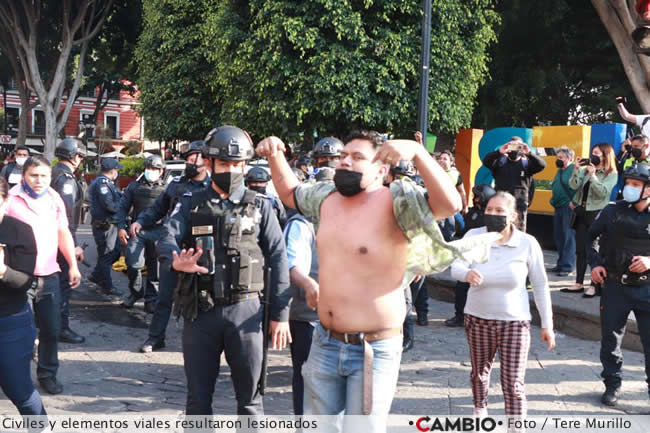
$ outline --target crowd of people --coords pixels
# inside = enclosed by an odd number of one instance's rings
[[[234,126],[222,126],[209,132],[204,140],[181,144],[179,155],[186,162],[184,175],[165,183],[165,160],[157,155],[146,157],[144,173],[120,192],[115,183],[122,166],[115,159],[102,159],[100,172],[87,189],[74,176],[87,151],[77,139],[64,139],[55,149],[59,162],[54,168],[43,156],[22,156],[0,173],[0,340],[4,356],[0,361],[0,386],[22,414],[46,414],[29,374],[34,341],[38,333],[37,378],[42,390],[54,395],[64,391],[58,377],[58,342],[81,344],[86,338],[69,328],[69,292],[82,281],[77,262],[85,260],[75,232],[81,223],[81,202],[88,197],[98,261],[87,279],[106,295],[120,294],[111,277],[113,263],[124,253],[129,292],[121,302],[128,309],[144,298],[144,311],[154,315],[141,352],[164,349],[166,325],[172,315],[183,318],[182,346],[187,385],[187,415],[212,414],[212,400],[222,352],[230,366],[238,415],[262,415],[267,349],[291,348],[294,415],[370,415],[362,421],[370,431],[383,431],[395,391],[402,353],[413,348],[414,323],[428,325],[425,274],[451,267],[451,276],[457,280],[455,314],[444,324],[465,327],[472,369],[470,378],[475,416],[487,416],[488,380],[498,351],[507,416],[526,416],[525,371],[531,340],[531,314],[527,288],[532,289],[541,321],[541,337],[550,351],[556,346],[547,271],[567,277],[576,271],[575,286],[562,289],[589,297],[602,293],[602,333],[601,358],[606,389],[601,402],[614,406],[621,384],[621,342],[628,313],[635,311],[646,354],[646,373],[650,376],[650,220],[649,142],[646,136],[631,137],[617,157],[609,144],[594,145],[589,158],[577,159],[569,148],[556,149],[557,174],[552,184],[553,230],[559,255],[555,268],[546,270],[540,243],[526,232],[527,212],[535,189],[532,177],[547,165],[520,137],[513,137],[482,160],[494,176],[494,185],[474,185],[469,198],[451,152],[429,155],[418,132],[413,140],[392,140],[372,131],[356,131],[343,140],[328,136],[318,141],[309,155],[296,155],[279,137],[266,137],[255,146],[247,132]],[[609,201],[621,173],[624,184],[620,202]],[[330,426],[335,430],[357,430],[342,416]],[[587,263],[591,264],[591,287],[583,289]],[[267,161],[263,164],[249,164],[254,157]]]

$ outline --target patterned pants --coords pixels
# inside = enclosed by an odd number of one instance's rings
[[[474,408],[487,408],[488,394],[490,375],[496,352],[499,352],[501,376],[501,384],[505,402],[505,415],[526,415],[527,407],[524,386],[525,372],[531,340],[529,321],[514,321],[488,320],[465,314],[465,326],[470,352],[472,370],[471,375]]]

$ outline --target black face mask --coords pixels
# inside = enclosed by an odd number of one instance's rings
[[[637,148],[632,148],[630,151],[631,155],[636,159],[638,160],[639,159],[642,157],[642,150]]]
[[[248,189],[255,191],[262,194],[266,194],[266,186],[248,186]]]
[[[237,190],[243,186],[244,178],[244,174],[242,173],[224,172],[226,173],[211,173],[211,179],[213,183],[217,186],[224,192],[230,195]]]
[[[192,178],[196,177],[199,173],[199,166],[195,164],[187,163],[185,165],[185,169],[184,173],[186,177],[191,179]]]
[[[601,159],[599,156],[595,155],[591,155],[590,160],[591,164],[595,165],[593,166],[597,166],[601,163]]]
[[[560,160],[556,160],[556,167],[561,169],[564,168],[564,162]]]
[[[337,191],[348,198],[362,192],[364,188],[361,187],[362,173],[343,169],[337,169],[333,178]]]
[[[513,161],[517,160],[517,159],[519,156],[519,151],[515,150],[513,150],[508,152],[508,158]]]
[[[507,217],[502,215],[498,215],[484,214],[484,222],[487,228],[487,232],[500,232],[504,230],[507,226]]]
[[[324,161],[318,164],[318,168],[327,167],[335,169],[338,163],[338,161],[334,161],[330,160],[331,161]]]

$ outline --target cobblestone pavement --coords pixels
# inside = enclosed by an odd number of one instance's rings
[[[66,389],[58,396],[43,395],[45,406],[50,414],[167,413],[172,414],[182,412],[185,404],[185,380],[180,342],[181,325],[172,320],[167,331],[167,348],[147,355],[137,351],[147,336],[147,328],[151,315],[144,314],[142,301],[129,311],[119,306],[119,299],[103,296],[90,284],[85,282],[73,294],[71,327],[87,337],[87,342],[81,345],[60,344],[60,379]],[[641,353],[625,351],[625,374],[620,405],[616,408],[606,408],[598,401],[603,388],[600,378],[599,343],[558,334],[556,349],[550,353],[539,339],[539,328],[533,327],[533,340],[528,363],[526,391],[531,415],[552,414],[649,414],[650,408]],[[470,366],[466,339],[462,328],[446,328],[442,322],[453,314],[453,304],[430,300],[429,325],[425,327],[416,326],[416,341],[414,349],[403,355],[399,381],[391,413],[403,414],[468,415],[472,413],[471,389],[469,383]],[[270,351],[268,389],[264,400],[267,414],[289,414],[292,410],[290,382],[291,366],[289,351]],[[233,414],[236,408],[227,362],[222,358],[222,367],[214,398],[214,409],[216,414]],[[490,414],[503,414],[503,402],[499,382],[499,363],[495,362],[490,391]],[[17,410],[0,392],[0,414],[14,414]],[[88,251],[88,262],[95,264],[92,240],[87,227],[83,227],[79,236],[92,244]],[[126,294],[126,277],[116,274],[117,286]],[[90,274],[86,268],[81,271]]]

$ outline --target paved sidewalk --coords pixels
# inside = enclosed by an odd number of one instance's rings
[[[56,396],[43,395],[45,406],[50,414],[181,413],[185,404],[185,380],[180,343],[180,324],[171,321],[167,333],[167,349],[149,354],[140,354],[137,349],[147,336],[147,327],[152,315],[145,315],[141,301],[132,311],[119,307],[119,300],[103,296],[90,284],[84,283],[73,295],[71,327],[88,337],[84,345],[60,344],[61,367],[59,377],[65,388],[64,393]],[[558,347],[550,353],[539,340],[539,328],[534,327],[527,374],[527,388],[530,414],[575,414],[650,413],[642,354],[625,350],[625,378],[620,405],[615,409],[603,407],[598,401],[603,388],[600,377],[599,343],[558,334]],[[404,355],[392,413],[409,414],[470,415],[472,411],[469,358],[466,339],[462,328],[445,328],[442,322],[453,314],[453,305],[431,299],[429,327],[416,327],[416,347]],[[290,379],[291,367],[289,350],[270,352],[268,389],[264,400],[268,414],[287,414],[292,412]],[[222,357],[222,367],[214,398],[215,414],[233,414],[236,409],[229,368]],[[490,410],[492,414],[503,414],[503,402],[499,382],[499,363],[495,362],[490,391]],[[83,226],[80,233],[81,240],[89,242],[88,261],[94,264],[95,256],[88,226]],[[0,414],[15,414],[16,410],[4,396],[0,393]],[[115,273],[117,285],[126,294],[126,277]],[[83,268],[82,272],[88,276],[90,270]]]

